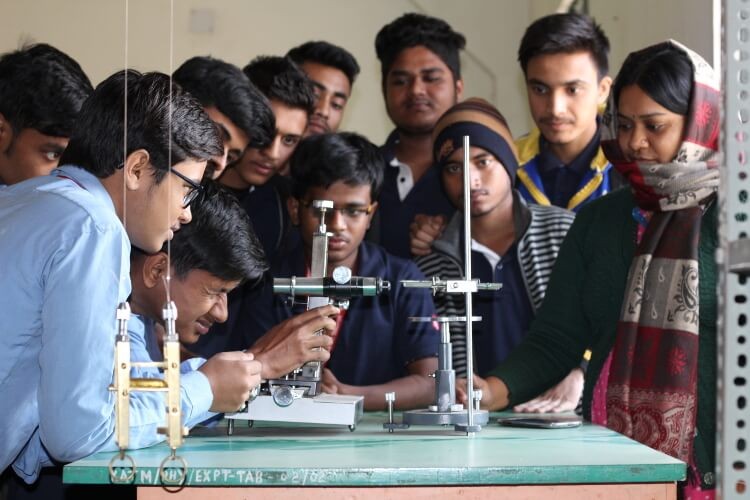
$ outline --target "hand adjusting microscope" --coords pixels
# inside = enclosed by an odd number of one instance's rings
[[[283,422],[348,426],[353,432],[363,413],[363,397],[321,393],[323,365],[319,360],[305,364],[281,378],[268,380],[261,384],[260,392],[239,412],[225,415],[228,420],[228,435],[233,433],[235,420],[246,420],[251,427],[254,421]],[[350,269],[343,266],[335,268],[330,276],[326,276],[328,252],[328,240],[331,235],[327,230],[325,222],[327,210],[333,210],[333,202],[328,200],[314,200],[313,207],[319,211],[320,224],[313,236],[311,270],[311,277],[274,278],[273,293],[288,295],[293,304],[296,297],[307,297],[307,309],[332,304],[343,309],[348,308],[350,298],[361,296],[375,296],[390,290],[390,283],[378,277],[353,277]]]

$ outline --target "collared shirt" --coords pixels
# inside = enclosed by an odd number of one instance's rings
[[[53,459],[64,462],[81,458],[97,451],[117,449],[114,432],[114,397],[108,388],[113,379],[113,358],[116,327],[115,312],[119,303],[127,299],[130,292],[129,265],[130,243],[107,192],[95,176],[77,167],[63,166],[48,176],[34,178],[0,190],[0,259],[7,264],[0,275],[0,365],[0,449],[0,471],[12,464],[16,473],[29,483],[35,480],[42,466],[51,465]],[[130,445],[134,448],[145,447],[163,440],[155,431],[164,421],[163,395],[139,392],[132,395]]]
[[[599,150],[600,138],[600,125],[595,134],[582,152],[570,163],[566,164],[559,160],[550,150],[548,142],[540,134],[538,164],[539,172],[545,192],[552,204],[563,208],[567,208],[569,200],[577,193],[584,177],[591,169],[591,165]]]
[[[448,220],[455,210],[443,190],[439,169],[434,166],[430,168],[414,183],[411,170],[407,165],[397,160],[395,156],[395,148],[398,141],[398,132],[394,130],[381,150],[387,163],[382,190],[378,200],[379,204],[376,214],[378,218],[378,227],[373,229],[376,233],[375,241],[381,245],[391,254],[405,258],[411,258],[409,239],[409,226],[417,214],[437,215],[442,213]]]
[[[482,321],[473,323],[474,372],[483,377],[505,359],[508,355],[520,342],[525,335],[534,316],[534,312],[526,288],[517,256],[517,244],[515,243],[501,256],[478,242],[472,241],[472,274],[482,282],[491,282],[502,283],[503,287],[498,291],[480,291],[473,295],[473,314],[482,317]]]
[[[502,257],[490,248],[484,245],[473,239],[471,241],[471,250],[479,253],[483,255],[488,262],[491,269],[495,269],[495,268],[501,261]]]
[[[377,297],[356,297],[351,299],[327,366],[342,383],[360,386],[386,383],[408,375],[407,365],[419,359],[437,356],[439,335],[430,323],[411,323],[409,316],[432,316],[435,311],[429,291],[424,289],[412,289],[401,287],[400,281],[406,279],[425,279],[414,263],[391,255],[376,245],[364,241],[359,247],[357,276],[381,277],[391,281],[391,291]],[[238,327],[232,334],[233,348],[249,347],[275,325],[304,310],[304,306],[290,307],[284,297],[272,294],[272,283],[270,279],[254,299],[245,301]],[[301,244],[285,259],[278,259],[271,265],[274,277],[305,276],[304,252]]]
[[[397,168],[397,190],[399,199],[402,203],[414,186],[414,181],[411,169],[408,165],[400,161],[394,157],[388,165],[393,168]]]

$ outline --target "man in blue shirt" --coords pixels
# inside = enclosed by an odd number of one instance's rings
[[[385,409],[384,393],[391,391],[399,393],[398,404],[403,408],[426,406],[434,397],[434,383],[429,376],[437,369],[438,332],[428,323],[411,323],[408,316],[432,316],[434,307],[428,290],[403,289],[399,281],[406,279],[425,279],[413,262],[392,256],[379,246],[362,241],[377,205],[376,198],[382,182],[383,159],[377,148],[359,135],[348,133],[314,135],[302,141],[291,161],[292,195],[288,204],[291,219],[299,228],[302,241],[286,255],[279,255],[272,263],[273,277],[305,276],[311,264],[313,234],[320,222],[311,203],[315,200],[333,200],[334,208],[326,215],[327,230],[333,234],[329,239],[327,276],[338,266],[350,267],[354,275],[381,277],[392,282],[391,292],[379,297],[352,297],[348,310],[339,313],[330,359],[323,373],[323,392],[363,395],[365,410]],[[233,332],[234,346],[251,345],[273,325],[291,316],[297,309],[288,306],[284,297],[274,295],[269,282],[258,296],[244,302],[241,318]]]
[[[207,160],[223,153],[216,129],[197,101],[170,83],[167,74],[119,72],[102,82],[83,106],[59,167],[51,175],[37,178],[0,190],[0,260],[10,264],[0,275],[0,371],[0,400],[7,402],[0,411],[0,471],[10,466],[26,483],[33,483],[43,466],[79,459],[96,451],[114,449],[114,399],[107,386],[112,382],[116,307],[130,295],[129,258],[131,244],[147,252],[157,252],[181,225],[191,222],[190,202],[197,196]],[[212,359],[182,380],[183,385],[196,385],[194,394],[206,394],[202,400],[182,400],[186,422],[203,412],[236,410],[259,380],[260,364],[242,352]],[[156,433],[164,418],[164,403],[161,394],[138,392],[131,399],[131,446],[142,448],[164,439]],[[221,385],[231,375],[234,385]]]
[[[377,56],[381,63],[382,87],[387,111],[396,128],[389,136],[383,148],[386,164],[383,188],[378,200],[380,210],[367,239],[380,243],[389,253],[410,259],[409,226],[416,218],[420,220],[426,218],[444,221],[455,211],[441,188],[439,173],[433,166],[431,134],[436,122],[444,112],[462,97],[463,85],[460,72],[459,51],[464,48],[466,41],[463,35],[456,32],[443,20],[409,12],[382,28],[375,39]]]
[[[226,167],[235,163],[243,154],[249,143],[257,146],[270,143],[275,132],[274,116],[267,99],[255,87],[238,67],[215,58],[198,56],[187,60],[173,73],[173,80],[200,101],[209,117],[217,124],[224,147],[224,154],[220,159],[208,162],[205,176],[214,179],[219,178]]]
[[[166,249],[151,255],[135,250],[133,255],[131,272],[133,287],[130,303],[135,314],[129,323],[131,338],[131,358],[135,361],[163,360],[161,338],[163,334],[161,311],[166,300],[166,292],[163,285],[167,272],[171,270],[170,296],[177,307],[176,329],[181,342],[188,350],[201,337],[209,335],[212,325],[226,322],[229,316],[227,295],[243,282],[250,288],[256,286],[268,267],[262,248],[249,223],[249,218],[234,196],[210,181],[204,181],[202,192],[192,205],[193,220],[177,233],[170,244],[171,259]],[[248,348],[263,365],[262,378],[278,377],[308,361],[327,361],[331,340],[328,335],[314,335],[323,328],[333,329],[335,322],[327,316],[336,313],[335,307],[329,306],[305,313],[294,321],[287,321],[275,328],[285,340],[266,350]],[[193,358],[184,362],[183,371],[194,370],[206,361],[202,358]],[[160,376],[157,370],[152,369],[138,376]]]
[[[93,90],[91,83],[77,62],[59,50],[46,44],[35,44],[0,56],[0,185],[10,185],[32,177],[48,174],[56,166],[61,155],[66,146],[82,104]]]

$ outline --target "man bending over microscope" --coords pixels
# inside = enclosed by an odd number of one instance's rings
[[[161,311],[167,299],[164,283],[169,269],[171,271],[170,296],[177,308],[176,328],[181,343],[189,349],[202,335],[206,335],[213,324],[226,322],[228,316],[227,294],[243,283],[257,281],[268,268],[261,245],[250,225],[248,216],[235,197],[212,181],[204,181],[201,193],[191,205],[193,217],[192,222],[177,233],[171,243],[171,262],[168,258],[166,246],[159,252],[151,255],[135,250],[131,260],[131,278],[134,288],[130,300],[134,315],[128,323],[132,344],[131,357],[133,361],[158,361],[163,359],[161,341],[163,330]],[[254,358],[263,363],[263,378],[278,376],[308,361],[328,359],[329,336],[312,335],[317,330],[335,327],[335,322],[326,316],[337,312],[333,306],[310,311],[276,326],[269,335],[287,342],[273,342],[273,349],[259,350]],[[194,358],[183,362],[183,371],[195,370],[206,361],[201,358]],[[138,377],[160,377],[157,369],[145,369]],[[205,418],[212,417],[213,413],[206,413]],[[231,375],[224,383],[231,383]]]
[[[6,264],[0,276],[0,380],[0,472],[9,467],[27,484],[35,483],[43,467],[76,460],[95,452],[115,449],[115,400],[108,388],[113,376],[116,308],[130,295],[129,261],[131,245],[155,253],[180,227],[191,222],[191,205],[208,159],[223,153],[214,125],[196,101],[161,73],[142,74],[131,70],[108,77],[83,104],[59,167],[48,176],[41,176],[0,189],[0,256]],[[182,388],[191,385],[202,388],[201,400],[182,400],[186,423],[207,410],[228,411],[237,408],[259,381],[260,366],[250,354],[238,352],[217,356],[181,380]],[[156,430],[164,421],[163,395],[151,392],[137,392],[130,401],[131,420],[130,445],[134,448],[149,446],[165,439]],[[219,397],[212,392],[231,373],[234,395]]]
[[[421,280],[425,278],[413,262],[392,256],[380,247],[363,240],[377,205],[376,200],[382,184],[384,164],[377,147],[359,135],[351,133],[315,135],[302,141],[291,160],[292,195],[288,202],[290,218],[301,233],[301,243],[273,260],[271,270],[273,277],[307,276],[311,267],[313,235],[321,221],[313,200],[331,200],[334,207],[326,213],[325,222],[330,233],[326,277],[338,266],[345,266],[358,276],[383,278],[393,283],[390,293],[374,297],[353,297],[347,310],[342,308],[337,317],[330,357],[322,375],[322,391],[328,393],[364,396],[364,409],[376,410],[385,408],[385,392],[396,391],[400,408],[426,407],[433,399],[434,383],[429,377],[437,368],[438,332],[428,323],[410,323],[409,316],[432,316],[435,307],[427,290],[403,290],[400,280]],[[291,316],[299,307],[289,305],[282,296],[274,296],[270,281],[253,297],[245,297],[240,315],[232,330],[229,348],[252,345],[273,325]]]

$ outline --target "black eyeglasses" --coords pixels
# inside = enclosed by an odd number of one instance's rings
[[[351,221],[357,221],[362,220],[367,215],[371,213],[374,207],[370,204],[365,206],[359,205],[350,205],[342,207],[337,207],[329,208],[326,213],[326,217],[328,220],[333,212],[337,211],[345,218]],[[313,206],[313,201],[300,201],[300,204],[305,208],[309,210],[312,215],[319,215],[320,211],[319,209]]]
[[[177,176],[186,183],[190,186],[190,190],[186,193],[183,199],[183,208],[189,207],[192,202],[200,195],[203,190],[203,186],[189,178],[172,168],[170,168],[169,171]]]

